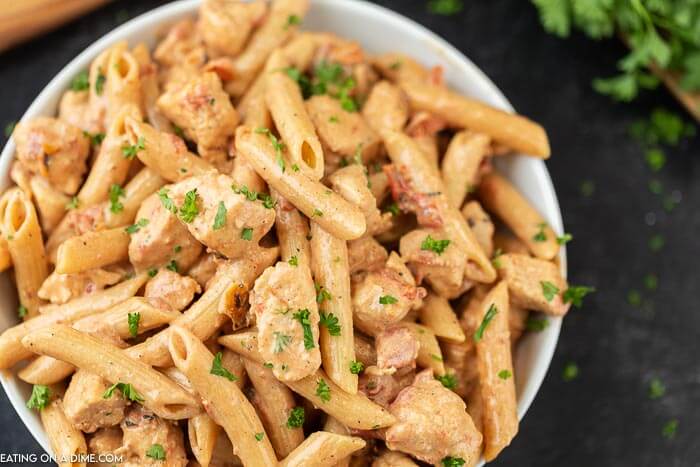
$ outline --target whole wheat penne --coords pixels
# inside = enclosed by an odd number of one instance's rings
[[[128,259],[128,248],[131,236],[122,227],[92,232],[88,232],[82,235],[68,239],[60,245],[57,251],[56,272],[60,274],[76,273],[99,268]]]
[[[355,359],[353,333],[353,319],[347,247],[346,241],[337,238],[326,231],[316,223],[311,222],[311,265],[316,284],[331,294],[329,299],[319,304],[320,312],[329,317],[333,316],[338,319],[339,333],[331,332],[328,326],[320,326],[320,343],[323,366],[330,379],[346,392],[354,395],[357,391],[358,378],[356,374],[351,373],[350,365]]]
[[[372,129],[378,132],[384,129],[388,129],[396,131],[401,131],[404,127],[408,119],[409,110],[407,99],[402,90],[393,84],[387,81],[381,81],[374,85],[362,109],[362,114]]]
[[[252,400],[255,405],[278,458],[284,458],[303,442],[304,438],[303,427],[295,426],[289,424],[291,412],[296,406],[293,394],[287,386],[275,378],[271,370],[259,363],[246,358],[242,358],[246,371],[255,390],[255,394]]]
[[[43,232],[49,235],[65,215],[67,207],[71,201],[69,197],[53,187],[44,177],[34,176],[29,181],[33,198],[37,208],[39,215]]]
[[[278,157],[274,147],[267,136],[248,127],[240,126],[236,134],[236,146],[238,153],[243,155],[263,179],[303,213],[321,225],[329,232],[344,240],[357,238],[365,232],[366,226],[364,217],[361,211],[321,184],[298,171]]]
[[[48,265],[40,227],[36,211],[28,195],[19,188],[14,188],[3,194],[2,208],[0,212],[0,218],[2,222],[2,233],[6,240],[14,268],[16,285],[19,293],[20,305],[25,308],[24,318],[28,319],[36,316],[43,301],[39,298],[37,292],[48,275]]]
[[[497,173],[493,172],[483,178],[479,187],[479,197],[486,208],[504,222],[520,240],[524,242],[532,253],[539,258],[551,260],[559,253],[559,245],[557,241],[557,236],[542,217],[511,183]]]
[[[281,467],[304,467],[312,465],[315,467],[331,467],[336,466],[338,462],[344,459],[365,446],[366,442],[360,438],[348,436],[323,431],[319,431],[311,434],[302,444],[279,463]]]
[[[12,261],[7,241],[4,237],[0,237],[0,272],[4,271],[12,266]]]
[[[409,322],[405,322],[400,325],[407,327],[413,332],[414,336],[420,345],[418,355],[416,361],[419,366],[432,369],[435,375],[442,376],[445,374],[445,370],[442,353],[438,340],[432,330],[426,326]]]
[[[0,336],[0,368],[8,368],[21,360],[29,357],[33,354],[21,345],[22,338],[31,332],[57,324],[70,324],[84,317],[101,312],[133,296],[149,277],[144,273],[107,289],[74,299],[62,305],[48,305],[43,308],[40,315],[23,323],[5,330]]]
[[[441,164],[441,173],[447,197],[454,207],[460,208],[468,192],[474,189],[478,170],[483,159],[490,147],[490,138],[484,134],[467,131],[460,131],[454,135],[446,151]]]
[[[194,456],[202,467],[208,467],[212,457],[220,428],[211,418],[207,413],[201,413],[189,419],[187,429],[189,442]]]
[[[192,417],[201,411],[198,400],[168,378],[146,364],[127,356],[123,350],[65,325],[53,325],[30,333],[22,339],[23,345],[32,352],[53,357],[65,361],[99,376],[113,384],[122,383],[131,384],[143,400],[142,404],[163,418],[176,420]]]
[[[123,107],[128,106],[134,106],[140,110],[141,100],[140,66],[133,54],[129,50],[125,40],[114,45],[111,50],[104,73],[104,93],[107,99],[106,114],[106,122],[109,126],[117,118]]]
[[[273,70],[267,73],[265,85],[265,95],[266,103],[276,127],[288,151],[289,162],[296,165],[313,179],[318,180],[324,175],[324,156],[320,141],[315,131],[314,126],[307,112],[299,86],[283,71],[291,65],[281,50],[277,50],[270,56],[270,65]]]
[[[87,452],[87,446],[84,435],[81,431],[74,427],[64,413],[61,399],[55,399],[39,412],[42,424],[47,434],[54,458],[56,458],[60,467],[83,467],[87,464],[78,460],[81,456],[86,456]]]
[[[407,95],[411,105],[414,109],[427,111],[441,117],[451,125],[460,128],[465,128],[491,136],[496,142],[501,143],[525,154],[545,159],[550,156],[550,148],[546,133],[540,125],[520,115],[509,113],[483,103],[461,95],[442,86],[435,85],[428,82],[414,79],[404,79],[398,83]]]
[[[299,265],[305,265],[311,268],[310,251],[310,247],[308,238],[309,234],[309,224],[294,206],[281,196],[275,190],[271,190],[271,196],[275,203],[275,209],[276,215],[275,226],[280,248],[280,255],[282,260],[295,262]]]
[[[235,448],[236,452],[246,466],[256,466],[265,467],[277,464],[277,459],[261,422],[252,406],[238,387],[226,378],[213,374],[209,370],[212,366],[214,357],[194,334],[179,326],[172,326],[168,346],[173,362],[189,379],[199,394],[208,401],[208,410],[213,419],[223,427]]]
[[[423,304],[418,313],[421,323],[432,330],[435,336],[451,342],[465,342],[465,336],[455,313],[452,309],[448,300],[433,293],[429,293],[423,300]]]

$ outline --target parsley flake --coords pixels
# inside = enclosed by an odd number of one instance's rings
[[[279,353],[283,352],[285,347],[286,347],[290,344],[292,339],[291,336],[281,333],[277,331],[273,333],[275,341],[273,352],[275,353]]]
[[[459,457],[457,457],[447,456],[441,460],[442,467],[460,467],[464,466],[465,462],[465,460]]]
[[[560,291],[558,287],[554,284],[548,281],[541,281],[540,284],[542,288],[542,292],[545,298],[550,303],[554,298]]]
[[[384,295],[379,298],[379,303],[383,305],[385,305],[394,304],[398,302],[398,299],[390,295]]]
[[[103,394],[103,399],[109,399],[113,394],[115,389],[119,390],[124,398],[131,401],[138,402],[143,402],[144,398],[134,389],[132,385],[127,383],[117,382],[108,388]]]
[[[210,374],[211,374],[223,377],[233,382],[238,380],[238,378],[222,365],[222,352],[217,352],[212,362],[212,366],[210,370]]]
[[[504,369],[500,371],[499,370],[498,377],[501,379],[505,380],[509,379],[512,375],[511,371],[508,370],[508,369]]]
[[[213,225],[213,230],[219,230],[225,226],[226,222],[226,218],[227,212],[226,207],[223,201],[220,201],[218,205],[217,211],[215,217]]]
[[[25,406],[30,409],[42,410],[47,406],[50,400],[50,390],[48,386],[42,385],[33,385],[32,392],[30,397]]]
[[[446,373],[445,375],[439,376],[435,376],[435,379],[439,381],[446,388],[452,390],[456,388],[458,383],[456,378],[454,374]]]
[[[89,89],[89,76],[87,71],[83,71],[76,75],[71,82],[70,89],[77,92],[84,91]]]
[[[451,241],[447,239],[440,240],[436,240],[431,237],[431,235],[428,235],[421,244],[421,251],[432,251],[439,255],[441,255],[449,245]]]
[[[146,456],[155,460],[166,460],[166,455],[165,450],[162,445],[156,443],[149,447],[146,453]]]
[[[241,239],[248,241],[252,240],[253,229],[247,227],[242,229],[241,234]]]
[[[577,365],[573,362],[568,362],[565,366],[562,373],[562,377],[565,382],[569,382],[577,378],[579,373],[579,369]]]
[[[295,407],[291,410],[286,424],[287,428],[294,429],[303,427],[305,420],[305,411],[303,407],[299,406]]]
[[[138,311],[134,313],[128,313],[127,319],[130,337],[136,337],[138,334],[138,328],[141,315]]]
[[[125,192],[122,187],[118,184],[112,184],[109,189],[109,193],[110,211],[116,214],[122,212],[124,207],[119,199],[125,196]]]
[[[162,205],[167,210],[176,215],[178,210],[172,199],[168,196],[169,190],[164,187],[158,191],[158,195]]]
[[[140,151],[145,149],[145,141],[143,137],[139,137],[135,145],[129,145],[121,147],[122,155],[127,159],[133,159],[138,153]]]
[[[326,313],[320,310],[320,325],[326,327],[328,331],[331,336],[340,336],[341,332],[341,327],[340,327],[338,318],[332,313]]]
[[[358,361],[351,361],[350,364],[350,372],[353,374],[358,374],[362,372],[364,368],[364,364],[362,362]]]
[[[323,378],[322,378],[317,381],[316,394],[321,400],[325,402],[330,401],[331,397],[330,390],[329,386]]]
[[[301,325],[303,330],[304,342],[304,346],[306,350],[311,349],[315,347],[313,334],[311,326],[309,317],[310,313],[308,309],[301,309],[293,314],[293,318],[299,321]]]
[[[187,192],[184,199],[183,203],[179,209],[179,214],[182,221],[186,223],[191,223],[199,213],[199,210],[197,204],[197,198],[198,196],[196,187],[192,190]]]
[[[498,312],[498,310],[495,304],[491,304],[485,314],[483,319],[481,323],[475,332],[473,338],[475,342],[479,342],[483,338],[483,334],[485,330],[488,325]]]
[[[288,260],[288,264],[295,267],[298,266],[298,257],[295,255]]]
[[[142,228],[148,225],[149,221],[149,220],[145,218],[141,218],[134,224],[125,228],[125,231],[130,234],[133,234],[137,232]]]
[[[64,206],[68,210],[74,210],[78,208],[79,206],[79,200],[77,196],[73,196],[69,202]]]
[[[563,299],[564,303],[570,303],[577,308],[581,308],[583,298],[590,293],[595,292],[595,288],[586,286],[575,286],[571,285],[563,294]]]

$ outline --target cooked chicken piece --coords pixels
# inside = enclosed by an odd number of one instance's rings
[[[82,273],[64,274],[58,274],[54,272],[43,282],[38,292],[38,296],[43,299],[49,301],[53,304],[63,304],[74,298],[94,293],[118,282],[123,278],[123,274],[102,269],[93,269]]]
[[[279,262],[273,267],[268,267],[256,281],[250,296],[251,309],[256,316],[258,331],[258,348],[266,362],[272,363],[274,376],[283,381],[296,381],[315,372],[320,367],[321,361],[318,343],[319,335],[319,316],[316,299],[316,293],[309,268],[304,265],[292,266],[285,262]]]
[[[201,36],[192,19],[187,18],[176,23],[171,27],[166,36],[158,45],[155,50],[153,56],[160,64],[166,67],[187,67],[196,69],[203,65],[205,60],[206,54]]]
[[[121,466],[130,467],[153,466],[186,467],[188,461],[184,445],[184,439],[182,430],[175,421],[164,420],[137,403],[130,408],[121,424],[123,435],[123,446],[116,451],[117,456],[123,456],[125,461]],[[162,449],[164,456],[163,460],[155,459],[147,455],[154,445],[159,445]]]
[[[80,186],[87,168],[86,161],[90,151],[90,139],[84,135],[81,129],[57,119],[45,117],[37,117],[27,121],[18,123],[12,135],[16,145],[16,158],[30,173],[46,177],[55,188],[68,195],[74,195]]]
[[[147,219],[148,223],[132,234],[129,246],[129,260],[138,271],[165,265],[174,260],[179,270],[185,270],[196,261],[202,250],[202,246],[189,232],[187,228],[178,220],[177,216],[165,207],[157,192],[147,198],[140,207],[136,217],[137,220]]]
[[[365,170],[362,165],[354,164],[338,170],[327,178],[334,190],[350,203],[358,207],[363,213],[365,217],[367,228],[365,235],[376,235],[386,231],[392,227],[392,214],[387,212],[382,214],[377,206],[377,201],[368,186],[368,180]]]
[[[452,248],[448,242],[445,248],[440,248],[440,242],[444,242],[446,236],[442,230],[418,229],[408,233],[401,238],[399,248],[401,255],[405,260],[419,284],[425,279],[436,293],[441,296],[450,299],[456,298],[474,285],[464,277],[467,260],[457,248]]]
[[[177,206],[182,206],[188,196],[194,199],[194,216],[188,219],[180,215],[181,220],[194,237],[209,248],[218,252],[231,259],[237,259],[247,254],[273,226],[276,212],[271,208],[266,208],[262,202],[252,200],[248,197],[249,191],[237,187],[238,193],[231,188],[235,184],[230,176],[219,174],[207,174],[188,178],[168,187],[171,198]]]
[[[374,130],[378,132],[383,129],[388,129],[396,131],[401,131],[407,122],[409,109],[407,98],[401,89],[397,86],[387,81],[379,81],[372,89],[362,109],[362,114],[368,123]]]
[[[358,390],[372,401],[381,406],[387,408],[399,393],[400,389],[397,382],[392,375],[379,372],[365,371],[360,375],[359,380]]]
[[[346,163],[351,163],[356,156],[359,163],[365,163],[373,159],[377,154],[380,143],[379,137],[367,124],[359,112],[349,112],[343,109],[339,100],[326,95],[311,96],[306,102],[306,109],[313,122],[319,137],[324,147],[324,152],[328,151],[346,159]]]
[[[239,120],[239,116],[230,101],[229,95],[223,90],[220,78],[216,73],[207,72],[191,78],[179,88],[174,87],[160,96],[157,101],[157,105],[164,115],[182,129],[187,138],[197,143],[199,152],[202,157],[215,164],[223,162],[227,157],[226,149],[228,140],[234,133]],[[213,158],[209,154],[218,154]]]
[[[413,333],[410,329],[399,324],[386,328],[375,337],[375,344],[377,351],[377,365],[380,369],[389,370],[393,370],[405,368],[415,368],[416,360],[420,346]]]
[[[123,418],[127,402],[118,392],[106,400],[103,396],[110,385],[99,376],[84,370],[78,370],[73,376],[67,389],[63,401],[64,411],[69,420],[79,429],[89,434],[100,428],[118,425]]]
[[[89,92],[68,90],[62,96],[59,104],[58,119],[64,121],[71,125],[91,133],[96,133],[100,131],[100,124],[94,121],[91,114],[88,103],[89,96]]]
[[[354,324],[365,333],[372,335],[376,335],[390,325],[398,322],[403,319],[410,310],[419,308],[427,292],[422,287],[418,287],[411,273],[397,254],[393,251],[382,268],[365,273],[356,274],[352,287],[352,297]]]
[[[494,249],[493,243],[494,225],[489,215],[482,208],[478,201],[470,201],[463,207],[461,211],[481,248],[488,257],[492,256]]]
[[[354,344],[356,360],[362,363],[366,367],[376,365],[377,359],[376,349],[371,339],[356,331],[353,336],[354,340]]]
[[[167,269],[162,269],[146,284],[144,296],[147,298],[153,299],[158,306],[178,311],[182,311],[192,302],[194,295],[201,292],[201,288],[195,280],[187,276],[182,276],[177,273]]]
[[[103,228],[105,220],[104,210],[104,206],[100,205],[93,205],[83,209],[73,210],[69,211],[66,215],[66,219],[69,228],[73,231],[75,235],[81,235],[85,233],[95,231]]]
[[[313,33],[318,45],[314,58],[314,64],[329,63],[338,63],[347,67],[365,62],[366,58],[362,47],[358,42],[346,39],[330,33]]]
[[[433,228],[442,228],[444,221],[440,213],[438,202],[438,195],[441,193],[420,192],[420,187],[416,187],[405,167],[392,164],[387,164],[381,168],[387,176],[392,193],[392,196],[397,203],[401,211],[415,213],[418,223],[422,226]]]
[[[102,428],[96,431],[88,440],[88,453],[98,455],[103,454],[113,454],[116,450],[122,446],[123,433],[120,427],[114,426],[115,427]],[[115,462],[97,462],[89,464],[92,467],[112,467]]]
[[[372,464],[372,467],[419,467],[409,456],[399,452],[390,451],[386,451],[376,458]]]
[[[235,56],[240,52],[253,28],[264,16],[268,7],[265,1],[241,2],[232,2],[225,0],[206,0],[201,4],[198,28],[206,45],[209,57],[228,56]]]
[[[467,413],[464,401],[456,394],[434,379],[429,369],[418,374],[413,384],[401,391],[388,410],[399,420],[386,430],[386,443],[389,449],[401,451],[410,454],[420,460],[437,465],[447,456],[464,459],[466,465],[472,465],[477,460],[482,439],[482,435],[477,431],[471,418]]]
[[[215,275],[219,261],[216,254],[209,253],[201,255],[196,263],[187,271],[187,274],[195,280],[199,284],[202,289],[206,289],[207,282]]]
[[[563,296],[568,286],[560,271],[559,267],[554,263],[520,254],[505,254],[498,257],[498,265],[497,269],[499,276],[507,281],[509,293],[512,303],[519,307],[538,311],[557,316],[562,316],[569,310],[571,303],[564,303]]]
[[[363,271],[369,271],[380,268],[384,265],[388,258],[388,254],[385,248],[376,240],[371,236],[366,235],[354,240],[348,241],[347,245],[348,249],[348,257],[350,272],[352,274]]]

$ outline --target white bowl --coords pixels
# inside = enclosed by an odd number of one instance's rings
[[[467,58],[444,40],[422,26],[403,16],[382,7],[362,1],[332,0],[312,0],[312,6],[303,27],[313,30],[330,31],[358,41],[370,52],[402,52],[429,66],[439,64],[444,66],[446,80],[451,87],[465,94],[507,111],[513,111],[512,106],[494,84]],[[133,45],[144,40],[149,46],[155,45],[156,35],[167,25],[187,16],[195,16],[200,0],[183,0],[157,8],[122,25],[97,41],[62,69],[37,97],[24,115],[23,120],[43,115],[54,116],[62,93],[68,88],[73,77],[87,68],[92,60],[103,50],[119,40],[127,40]],[[514,362],[518,397],[518,416],[522,418],[532,402],[545,376],[555,349],[561,325],[561,318],[549,318],[550,324],[544,331],[537,333],[526,333],[519,343]],[[561,215],[552,183],[544,163],[539,160],[522,156],[499,158],[498,168],[525,196],[540,212],[553,229],[561,236],[563,230]],[[31,388],[8,371],[0,372],[0,381],[14,408],[33,436],[44,449],[50,452],[49,442],[36,412],[25,407]],[[0,279],[0,307],[6,311],[0,315],[0,331],[17,323],[17,298],[9,274],[5,273]],[[3,190],[9,186],[9,169],[16,148],[11,140],[5,147],[0,158],[0,186]],[[562,272],[566,273],[566,254],[563,247],[560,256]]]

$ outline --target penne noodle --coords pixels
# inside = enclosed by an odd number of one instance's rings
[[[140,66],[132,53],[127,50],[128,45],[125,40],[112,46],[106,67],[103,71],[105,77],[104,84],[104,92],[107,102],[106,122],[110,127],[121,113],[123,107],[134,106],[140,110],[141,100]]]
[[[236,148],[239,154],[243,155],[265,181],[308,217],[312,219],[330,233],[344,240],[359,238],[365,231],[366,225],[362,212],[320,183],[309,178],[300,171],[295,171],[293,167],[286,167],[286,163],[279,164],[275,153],[275,149],[267,136],[258,133],[247,127],[243,126],[238,128],[236,135]]]
[[[416,362],[419,366],[432,369],[434,374],[438,376],[442,376],[446,373],[441,349],[438,341],[435,335],[431,329],[425,326],[418,324],[404,321],[401,325],[409,328],[412,332],[414,336],[419,343],[419,350]]]
[[[117,212],[107,206],[103,209],[105,227],[110,228],[129,225],[134,222],[138,210],[145,199],[163,186],[166,182],[162,177],[152,170],[148,168],[143,168],[124,186],[124,196],[118,199],[122,205],[122,209]]]
[[[526,244],[529,250],[537,257],[549,260],[553,259],[559,252],[559,245],[557,241],[557,236],[542,217],[516,189],[513,185],[504,178],[493,171],[483,178],[479,188],[479,197],[486,208],[504,222],[522,242]]]
[[[202,413],[190,418],[188,421],[187,429],[190,446],[195,457],[202,467],[208,467],[211,461],[220,428],[206,413]]]
[[[4,237],[0,237],[0,273],[8,269],[12,266],[12,261],[7,241]]]
[[[67,205],[71,202],[70,198],[52,186],[44,177],[38,176],[33,176],[29,181],[33,198],[38,211],[42,227],[42,231],[49,235],[60,222],[66,213]]]
[[[461,207],[467,194],[475,188],[479,168],[490,147],[490,138],[483,134],[466,131],[459,131],[451,140],[441,164],[441,173],[445,188],[445,192],[450,203],[457,208]]]
[[[435,336],[448,341],[457,343],[465,341],[465,336],[455,313],[452,309],[448,300],[433,293],[429,293],[423,300],[423,304],[417,313],[422,324],[430,329],[435,335]]]
[[[353,453],[365,447],[366,442],[360,438],[342,435],[323,431],[319,431],[311,434],[302,444],[279,463],[279,467],[304,467],[312,465],[315,467],[332,467]]]
[[[80,332],[65,325],[54,325],[30,333],[22,339],[23,345],[34,353],[51,356],[97,375],[113,384],[122,383],[130,383],[143,400],[142,404],[162,418],[176,420],[192,417],[200,412],[199,401],[174,382],[148,365],[127,356],[124,350],[84,333]]]
[[[264,425],[271,443],[278,457],[283,458],[287,456],[304,441],[303,427],[290,426],[288,422],[291,412],[296,406],[293,394],[289,388],[275,377],[271,370],[259,363],[246,358],[242,358],[245,368],[255,392],[255,396],[252,400]]]
[[[43,301],[38,296],[38,291],[48,274],[48,266],[40,226],[34,206],[26,193],[17,187],[5,193],[1,202],[0,217],[2,224],[2,233],[6,240],[14,269],[16,286],[19,293],[20,306],[25,307],[24,319],[28,319],[36,316]]]
[[[416,79],[403,79],[398,83],[408,97],[412,108],[429,112],[444,119],[449,125],[459,128],[468,129],[488,135],[495,141],[522,153],[543,159],[547,159],[550,155],[549,142],[545,131],[540,125],[520,115],[509,113],[483,103],[461,95],[446,88]]]
[[[87,233],[67,240],[60,245],[57,251],[56,267],[55,271],[60,274],[77,273],[94,269],[120,262],[128,259],[128,248],[131,236],[122,227]]]
[[[277,237],[279,242],[281,260],[288,261],[295,257],[298,265],[304,265],[311,268],[311,257],[309,241],[309,225],[307,220],[303,218],[299,211],[284,198],[279,195],[275,190],[271,190],[271,195],[275,203],[275,210],[276,214],[275,223]]]
[[[85,467],[86,463],[77,461],[79,458],[87,455],[87,445],[83,433],[75,427],[66,416],[64,412],[61,399],[55,399],[39,412],[42,424],[46,432],[53,453],[53,457],[58,460],[58,467]]]
[[[357,393],[358,376],[350,372],[350,364],[355,361],[355,355],[353,334],[353,319],[347,246],[346,241],[337,238],[330,234],[313,221],[311,227],[311,266],[317,286],[329,292],[331,298],[319,304],[319,311],[329,317],[333,316],[338,319],[339,335],[332,335],[327,326],[320,326],[320,344],[323,367],[331,380],[349,394]]]
[[[21,360],[28,358],[33,354],[21,344],[22,338],[34,331],[57,324],[70,324],[82,318],[99,313],[133,296],[149,277],[144,273],[110,288],[74,299],[62,305],[48,305],[42,309],[40,315],[21,324],[11,327],[0,334],[0,368],[9,368]]]
[[[312,121],[307,112],[301,91],[297,83],[288,76],[284,71],[290,64],[280,49],[271,54],[269,61],[272,70],[267,73],[265,84],[265,100],[275,125],[286,147],[289,160],[292,164],[297,164],[300,169],[312,179],[318,180],[324,176],[324,159],[323,150]]]
[[[212,366],[214,357],[194,334],[179,326],[173,326],[169,338],[168,347],[175,366],[187,376],[196,390],[207,402],[208,412],[216,422],[222,426],[235,448],[235,452],[246,466],[256,466],[265,467],[278,464],[270,441],[266,435],[262,424],[253,407],[236,384],[223,377],[213,374],[209,370]]]

